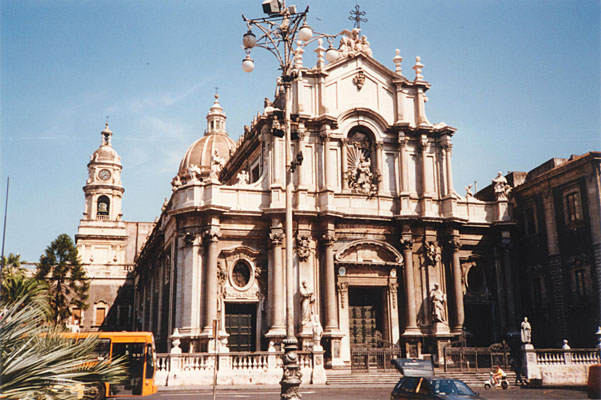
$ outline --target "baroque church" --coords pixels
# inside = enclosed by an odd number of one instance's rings
[[[452,139],[457,129],[443,122],[431,123],[426,114],[426,93],[430,86],[422,74],[423,65],[417,57],[411,78],[404,74],[399,50],[392,59],[392,70],[373,58],[367,39],[356,30],[344,37],[339,59],[326,63],[324,47],[317,48],[317,65],[309,67],[302,65],[302,49],[296,51],[295,63],[301,77],[292,83],[292,153],[296,155],[293,174],[293,287],[295,333],[305,349],[313,340],[315,330],[319,331],[328,366],[335,368],[350,365],[351,349],[363,346],[399,345],[408,356],[438,355],[449,342],[467,334],[474,345],[498,342],[507,331],[516,329],[511,240],[515,224],[511,220],[503,182],[492,201],[481,201],[468,194],[465,198],[454,191],[452,175]],[[286,335],[285,286],[285,149],[282,134],[283,85],[278,81],[274,97],[265,99],[264,108],[245,129],[238,143],[229,138],[226,128],[226,115],[217,97],[208,113],[206,133],[185,152],[171,186],[173,191],[136,262],[135,329],[154,331],[160,352],[169,351],[175,330],[184,352],[210,351],[260,351],[279,346]],[[219,320],[219,331],[214,333],[213,320]]]
[[[452,141],[457,129],[443,122],[429,122],[426,110],[428,83],[419,56],[409,69],[397,49],[388,67],[373,57],[367,40],[357,29],[342,38],[339,58],[329,63],[320,43],[315,66],[303,66],[302,47],[295,52],[295,65],[300,77],[292,83],[292,169],[286,170],[283,130],[284,87],[278,79],[273,98],[264,98],[264,108],[250,122],[237,142],[228,137],[226,115],[217,95],[207,115],[205,134],[188,147],[172,180],[172,192],[154,223],[122,221],[121,161],[110,142],[112,132],[106,126],[100,147],[88,163],[89,177],[84,187],[85,209],[76,238],[78,250],[92,280],[91,311],[81,318],[83,328],[152,330],[160,353],[178,347],[184,352],[255,352],[280,347],[286,335],[286,251],[293,251],[292,283],[294,333],[305,350],[317,340],[324,349],[327,368],[349,368],[353,349],[396,346],[408,357],[441,357],[444,347],[458,341],[473,346],[489,346],[517,333],[523,310],[534,313],[529,301],[522,216],[513,219],[512,210],[523,213],[523,190],[515,200],[509,192],[527,179],[499,173],[481,193],[459,195],[453,186]],[[293,249],[285,249],[285,174],[292,173]],[[588,255],[588,275],[600,280],[599,267],[601,252]],[[598,282],[583,289],[598,309]],[[545,255],[531,263],[545,269]]]

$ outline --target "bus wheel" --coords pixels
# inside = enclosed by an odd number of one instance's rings
[[[106,399],[105,394],[105,385],[102,383],[94,383],[89,389],[87,398],[89,399],[96,400],[104,400]]]

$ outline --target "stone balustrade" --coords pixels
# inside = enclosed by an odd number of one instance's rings
[[[588,370],[591,365],[601,362],[599,349],[534,349],[530,344],[524,347],[525,357],[526,376],[531,382],[546,385],[586,385],[588,377]]]
[[[217,354],[217,385],[264,384],[279,384],[283,373],[282,367],[281,352],[269,351],[267,352],[241,352],[221,353]],[[157,357],[156,374],[155,381],[160,386],[195,386],[212,385],[215,365],[215,354],[207,353],[184,353],[180,354],[160,353]],[[299,364],[303,377],[303,383],[313,383],[324,384],[326,380],[323,358],[323,351],[297,351]]]

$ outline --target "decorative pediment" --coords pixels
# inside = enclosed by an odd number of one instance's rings
[[[403,262],[403,258],[400,252],[388,243],[372,240],[357,240],[340,249],[335,256],[335,260],[340,263],[375,264],[389,265],[392,264],[397,265]]]

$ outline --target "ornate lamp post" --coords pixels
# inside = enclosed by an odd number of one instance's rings
[[[293,232],[292,195],[292,174],[297,166],[302,162],[302,155],[293,161],[291,154],[291,127],[290,123],[291,95],[291,88],[292,82],[299,78],[299,71],[294,68],[294,55],[293,46],[296,39],[305,46],[317,39],[326,37],[331,42],[336,35],[318,34],[314,37],[314,32],[305,21],[309,8],[297,13],[295,6],[286,7],[285,0],[264,0],[263,9],[268,16],[263,18],[251,19],[241,16],[248,26],[248,32],[243,35],[243,43],[246,54],[241,66],[245,72],[251,72],[254,68],[254,61],[250,56],[251,48],[258,47],[265,49],[273,54],[279,62],[282,73],[281,79],[284,86],[285,104],[284,110],[285,140],[285,166],[286,170],[285,193],[286,284],[286,338],[283,342],[285,351],[283,359],[284,369],[281,383],[281,399],[300,399],[302,395],[297,391],[302,381],[296,352],[298,343],[294,331],[293,296],[294,292],[293,265]],[[334,61],[338,56],[337,52],[331,45],[326,54],[327,61]],[[254,26],[261,32],[259,38],[251,31]]]

